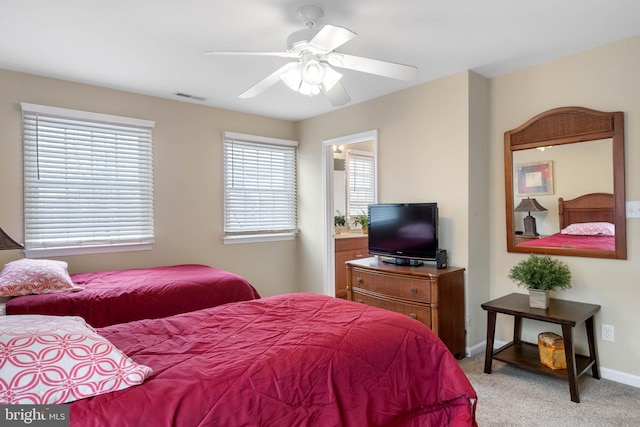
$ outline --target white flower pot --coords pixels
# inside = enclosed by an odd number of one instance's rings
[[[530,307],[533,308],[547,309],[549,305],[549,291],[546,291],[534,289],[529,289],[529,293]]]

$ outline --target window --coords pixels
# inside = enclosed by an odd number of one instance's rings
[[[347,168],[347,210],[350,222],[358,215],[367,214],[368,205],[375,202],[375,174],[374,155],[370,152],[355,150],[347,150]]]
[[[223,136],[224,190],[224,243],[292,239],[297,232],[297,203],[296,164],[297,142],[235,133],[225,132]]]
[[[27,256],[32,257],[148,249],[154,241],[152,131],[155,122],[22,103],[23,123],[25,246]]]

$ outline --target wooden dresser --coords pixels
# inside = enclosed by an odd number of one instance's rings
[[[465,306],[464,283],[464,268],[449,267],[444,269],[437,269],[435,265],[413,266],[402,266],[381,262],[375,257],[347,261],[347,299],[405,314],[427,325],[444,342],[455,357],[461,360],[465,355],[465,325],[464,314]]]
[[[368,235],[353,237],[335,237],[335,296],[339,298],[347,298],[347,282],[345,261],[361,259],[369,256],[368,251]]]

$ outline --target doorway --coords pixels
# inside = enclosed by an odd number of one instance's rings
[[[374,202],[377,202],[377,146],[378,142],[377,133],[377,129],[354,134],[330,139],[323,141],[323,206],[324,218],[323,247],[324,251],[323,262],[323,293],[331,296],[335,296],[335,261],[334,218],[336,214],[336,210],[334,168],[334,152],[338,146],[343,153],[351,147],[358,147],[358,145],[367,141],[372,141],[372,145],[374,170],[374,181],[376,190],[374,192]]]

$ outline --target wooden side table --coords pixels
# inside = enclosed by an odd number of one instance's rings
[[[513,293],[482,304],[482,308],[487,311],[488,318],[487,327],[487,338],[484,373],[490,374],[492,369],[492,360],[496,359],[528,370],[558,377],[568,379],[572,402],[580,402],[577,379],[590,368],[593,378],[600,379],[594,330],[594,314],[601,309],[599,305],[588,304],[551,298],[548,309],[529,308],[529,297],[525,294]],[[521,340],[522,318],[531,319],[561,325],[565,350],[567,369],[553,370],[541,364],[537,344],[528,343]],[[496,319],[498,313],[514,316],[514,333],[512,341],[498,349],[494,350],[494,343]],[[589,356],[576,355],[573,343],[573,328],[581,323],[585,324],[588,342]]]

